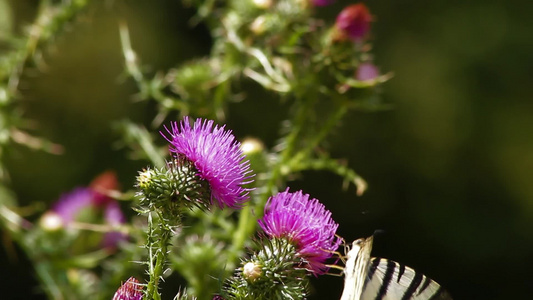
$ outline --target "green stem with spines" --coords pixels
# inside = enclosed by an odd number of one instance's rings
[[[159,281],[163,274],[164,268],[167,261],[168,253],[168,248],[172,232],[167,224],[161,221],[161,216],[159,216],[157,227],[155,230],[151,213],[149,213],[148,218],[149,225],[148,232],[149,263],[149,281],[144,299],[149,300],[153,299],[158,300],[162,299],[158,289]]]

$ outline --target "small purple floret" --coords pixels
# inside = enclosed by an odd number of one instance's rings
[[[357,69],[355,77],[358,80],[363,81],[372,80],[376,79],[379,75],[379,71],[377,67],[371,63],[367,62],[360,64]]]
[[[293,193],[289,193],[287,188],[286,192],[281,192],[269,199],[265,207],[265,214],[263,218],[258,221],[260,226],[269,237],[274,238],[286,238],[293,242],[299,255],[307,261],[308,265],[308,269],[316,275],[324,274],[328,269],[325,264],[326,260],[333,256],[332,252],[336,250],[341,243],[341,239],[335,236],[338,225],[331,217],[331,212],[326,210],[325,206],[316,199],[309,200],[309,194],[304,194],[300,191]]]
[[[170,151],[176,155],[181,156],[193,163],[198,172],[198,176],[208,182],[211,188],[211,204],[215,202],[221,208],[226,207],[237,208],[247,201],[250,190],[242,186],[251,182],[251,172],[249,162],[245,160],[245,156],[240,148],[240,144],[235,138],[230,130],[225,130],[225,126],[216,126],[212,120],[197,119],[191,128],[189,118],[185,117],[181,122],[171,122],[171,129],[165,128],[170,136],[166,136],[162,133],[171,144]]]

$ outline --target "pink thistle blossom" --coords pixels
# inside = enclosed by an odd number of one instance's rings
[[[295,245],[297,253],[307,261],[308,269],[316,275],[324,274],[328,269],[325,264],[326,260],[333,256],[332,252],[336,250],[342,241],[335,235],[338,225],[331,217],[331,212],[326,210],[325,206],[316,199],[309,200],[309,194],[304,194],[300,191],[293,193],[289,193],[287,188],[286,192],[281,192],[269,199],[265,207],[265,214],[263,218],[258,221],[260,226],[267,235],[272,238],[285,238]]]
[[[143,296],[143,287],[137,279],[133,277],[130,277],[116,292],[113,297],[112,300],[141,300]]]
[[[212,120],[197,119],[191,128],[188,116],[181,122],[171,122],[171,129],[165,128],[170,136],[164,136],[171,144],[170,151],[176,155],[183,157],[191,162],[198,171],[198,176],[209,183],[211,190],[211,205],[215,202],[221,208],[225,207],[238,208],[246,201],[251,189],[243,187],[252,181],[249,161],[245,161],[245,157],[240,147],[240,143],[235,138],[230,130],[225,130],[225,125],[221,127],[215,125]]]

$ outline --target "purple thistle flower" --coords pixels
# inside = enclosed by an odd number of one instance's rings
[[[308,265],[308,269],[316,275],[323,274],[328,270],[324,262],[333,255],[332,252],[336,250],[342,241],[335,236],[338,225],[331,217],[331,212],[325,209],[325,206],[316,199],[309,200],[309,194],[304,194],[300,191],[293,193],[289,193],[287,188],[286,192],[281,192],[269,199],[265,207],[265,214],[263,218],[258,221],[260,226],[269,237],[274,238],[285,238],[292,242],[295,246],[299,255],[307,261]]]
[[[91,187],[78,187],[71,191],[62,195],[59,199],[52,207],[51,211],[57,215],[60,219],[62,224],[67,227],[73,222],[79,221],[84,222],[101,222],[101,214],[103,214],[105,224],[108,224],[113,226],[120,225],[126,222],[126,219],[120,208],[120,206],[116,200],[109,198],[102,202],[103,197],[100,192]],[[116,247],[119,242],[128,238],[126,234],[115,231],[109,231],[104,236],[101,245],[103,248],[112,249]]]
[[[89,188],[77,188],[72,191],[68,193],[61,195],[60,199],[56,202],[52,208],[52,210],[59,215],[64,223],[68,224],[75,220],[79,213],[84,209],[91,206],[95,195],[93,191]]]
[[[225,125],[221,127],[215,126],[212,120],[197,119],[191,129],[189,118],[185,117],[182,122],[171,122],[171,130],[165,127],[170,137],[163,135],[171,144],[170,151],[178,156],[182,156],[193,163],[198,172],[198,176],[209,183],[211,190],[211,205],[214,201],[221,208],[226,207],[237,208],[247,201],[250,189],[242,187],[251,181],[249,161],[244,161],[245,156],[240,148],[240,144],[232,134],[231,130],[225,130]]]
[[[143,287],[136,278],[132,277],[130,277],[116,292],[113,297],[112,300],[141,300],[143,296]]]

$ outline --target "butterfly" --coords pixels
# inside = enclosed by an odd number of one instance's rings
[[[346,260],[344,271],[345,278],[344,289],[340,300],[452,300],[451,296],[437,283],[431,279],[411,268],[388,259],[376,257],[371,257],[371,253],[373,238],[372,236],[367,238],[362,238],[354,241],[351,248],[347,253],[345,258]]]

